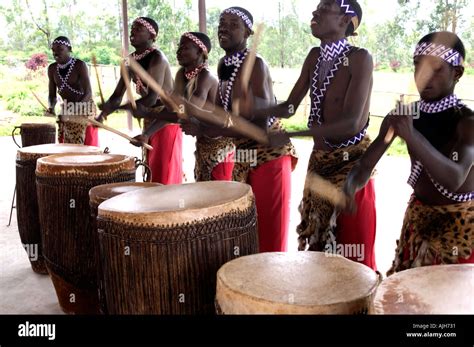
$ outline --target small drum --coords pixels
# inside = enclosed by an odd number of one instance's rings
[[[103,202],[115,196],[125,193],[140,189],[161,186],[159,183],[143,182],[124,182],[122,183],[116,183],[106,184],[94,187],[89,192],[91,220],[92,229],[97,231],[97,218],[98,206]],[[100,267],[100,262],[99,263],[98,274],[99,284],[99,298],[101,303],[105,303],[105,299],[100,299],[104,297],[104,291],[101,285],[100,277],[102,278]],[[101,307],[101,313],[107,313],[105,307]]]
[[[143,189],[120,195],[106,201],[99,206],[98,219],[101,264],[107,311],[111,314],[213,314],[217,270],[226,262],[240,256],[256,253],[258,249],[257,222],[254,197],[250,186],[241,183],[214,181]]]
[[[354,262],[340,256],[318,252],[307,251],[295,253],[265,253],[239,258],[227,263],[218,270],[217,278],[216,311],[221,314],[363,314],[368,312],[379,281],[376,273],[367,266]]]
[[[13,140],[18,147],[24,147],[37,145],[44,144],[55,143],[56,139],[56,128],[55,124],[49,123],[24,123],[19,126],[14,127],[12,132],[12,136]],[[14,134],[17,129],[20,129],[20,131],[22,146],[19,146],[14,137]]]
[[[135,163],[134,158],[122,155],[104,154],[100,155],[56,155],[38,159],[36,171],[39,212],[45,262],[52,279],[63,312],[82,314],[99,313],[97,277],[97,259],[98,251],[97,234],[90,222],[89,191],[92,187],[103,184],[121,182],[131,182],[135,180]]]
[[[100,154],[101,150],[96,147],[79,145],[61,144],[46,144],[21,148],[17,151],[16,166],[16,177],[17,201],[16,206],[18,226],[21,241],[27,251],[33,271],[43,274],[47,274],[47,270],[44,263],[42,252],[41,237],[38,212],[38,206],[35,171],[37,159],[50,155],[64,153]]]
[[[410,269],[393,274],[382,282],[377,291],[374,302],[373,313],[380,314],[474,314],[474,302],[473,298],[474,286],[474,264],[461,264],[459,265],[442,265],[428,266]]]

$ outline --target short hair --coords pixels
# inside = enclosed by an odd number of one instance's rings
[[[463,43],[459,37],[455,34],[451,32],[445,31],[441,31],[439,32],[433,32],[426,35],[418,42],[418,44],[427,43],[432,43],[441,44],[449,48],[456,50],[461,56],[465,61],[466,55],[466,51]]]
[[[361,25],[363,12],[361,7],[357,0],[345,0],[346,4],[350,5],[350,6],[354,11],[355,12],[359,22],[359,26]],[[345,33],[346,37],[353,36],[356,29],[355,27],[354,29],[354,23],[350,22],[347,28]],[[345,13],[345,9],[341,8],[341,13]]]

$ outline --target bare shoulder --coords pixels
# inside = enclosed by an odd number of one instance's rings
[[[218,81],[215,75],[211,73],[208,69],[204,69],[200,72],[199,76],[203,81],[211,83],[218,83]]]
[[[151,60],[151,64],[162,65],[160,64],[168,65],[169,67],[169,62],[166,56],[162,51],[157,49],[154,53]]]
[[[373,64],[373,59],[371,54],[366,49],[357,47],[355,47],[349,55],[349,57],[350,61],[355,63],[362,64]]]
[[[254,71],[267,75],[271,74],[270,73],[270,71],[268,65],[264,59],[259,55],[257,55],[255,60]]]

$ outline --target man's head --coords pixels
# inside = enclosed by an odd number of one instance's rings
[[[355,32],[361,23],[362,17],[362,10],[357,0],[321,0],[317,8],[313,13],[313,17],[311,23],[312,35],[320,39],[324,39],[343,36],[345,37],[358,35]]]
[[[134,47],[146,44],[152,44],[155,40],[157,36],[159,31],[159,27],[157,23],[153,19],[146,17],[137,17],[132,24],[130,36],[130,42]]]
[[[427,35],[422,38],[417,45],[414,53],[415,81],[419,92],[422,99],[428,101],[437,101],[453,93],[456,84],[462,76],[464,72],[463,62],[465,59],[465,48],[458,36],[450,32],[435,32]]]
[[[190,65],[199,64],[208,60],[208,55],[212,49],[210,38],[205,34],[200,32],[187,32],[182,35],[180,41],[179,47],[177,51],[177,60],[181,66],[186,67]]]
[[[252,28],[253,26],[253,17],[250,12],[243,8],[239,7],[232,7],[223,11],[220,16],[218,31],[218,37],[220,46],[225,50],[242,49],[246,47],[248,37],[253,34]]]
[[[53,41],[51,45],[52,53],[54,58],[56,62],[62,64],[66,63],[69,59],[70,58],[70,54],[72,51],[72,46],[70,41],[67,37],[63,36],[60,36],[53,40]]]

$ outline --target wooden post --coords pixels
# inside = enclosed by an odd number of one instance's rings
[[[207,28],[206,21],[207,23],[206,14],[206,4],[205,0],[199,0],[198,6],[199,16],[199,31],[203,33],[207,34]]]
[[[123,51],[125,56],[128,56],[129,52],[129,36],[128,19],[127,0],[122,0],[122,14],[123,36]],[[128,129],[133,132],[133,117],[131,113],[127,111],[127,117]]]

